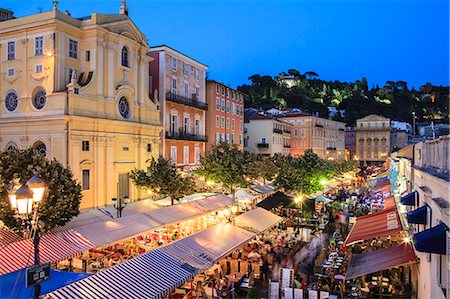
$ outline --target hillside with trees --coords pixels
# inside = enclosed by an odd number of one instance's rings
[[[338,113],[333,119],[345,122],[349,125],[353,125],[357,119],[373,113],[385,116],[393,120],[403,121],[411,123],[414,111],[418,121],[433,121],[437,123],[448,123],[449,87],[435,86],[430,83],[421,86],[419,90],[409,88],[406,81],[387,81],[385,85],[381,87],[377,85],[369,88],[368,80],[364,77],[354,82],[328,81],[320,79],[317,73],[309,71],[302,74],[297,70],[291,69],[274,77],[256,74],[248,78],[251,83],[238,86],[238,90],[248,95],[245,102],[246,108],[251,107],[259,109],[284,108],[299,108],[306,113],[317,114],[322,117],[328,118],[328,107],[336,107],[336,109],[346,111],[343,119]]]

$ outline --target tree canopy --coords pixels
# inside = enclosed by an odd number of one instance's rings
[[[352,126],[356,120],[370,114],[379,114],[394,120],[412,122],[412,112],[416,112],[417,121],[426,121],[432,119],[436,122],[448,123],[449,110],[449,87],[435,86],[430,83],[423,84],[418,90],[410,89],[406,81],[387,81],[385,85],[381,87],[377,85],[370,88],[366,76],[354,82],[329,81],[320,79],[318,74],[312,71],[308,71],[303,74],[299,71],[294,69],[289,69],[287,73],[283,71],[276,77],[256,74],[249,77],[251,84],[245,84],[238,86],[238,90],[247,94],[245,101],[245,106],[260,109],[283,108],[287,107],[298,108],[305,112],[327,118],[329,114],[327,107],[332,106],[340,110],[345,110],[345,115],[335,115],[336,120],[343,121]],[[294,80],[295,84],[287,86],[287,79]]]
[[[189,176],[184,176],[180,173],[177,172],[176,167],[172,161],[161,156],[157,159],[153,158],[147,170],[148,171],[136,169],[132,171],[130,176],[133,182],[138,188],[150,190],[157,194],[170,197],[173,205],[175,199],[179,199],[183,196],[193,194],[195,185],[193,178]]]
[[[236,145],[230,145],[227,143],[223,142],[211,148],[211,151],[200,159],[200,167],[195,171],[199,176],[203,176],[207,180],[222,184],[230,193],[234,193],[235,188],[240,187],[245,187],[249,184],[246,178],[249,174],[248,161],[243,152],[239,150]]]
[[[41,155],[34,149],[30,148],[25,150],[13,150],[0,152],[0,220],[9,228],[14,231],[19,232],[23,229],[22,224],[18,219],[14,217],[14,212],[11,207],[8,198],[7,189],[12,183],[13,179],[27,180],[31,178],[34,172],[39,172],[41,177],[45,180],[47,187],[46,195],[39,204],[38,209],[38,214],[39,219],[43,225],[43,230],[47,231],[59,226],[66,224],[69,220],[79,214],[79,207],[82,199],[81,190],[81,186],[73,178],[72,172],[55,159],[50,161]]]

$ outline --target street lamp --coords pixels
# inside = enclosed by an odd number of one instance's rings
[[[38,173],[35,173],[31,179],[27,182],[23,182],[23,184],[19,184],[17,179],[7,190],[11,206],[16,212],[16,217],[20,220],[27,230],[31,231],[33,239],[34,251],[34,266],[38,266],[40,263],[39,250],[39,246],[41,235],[41,231],[38,222],[39,215],[37,213],[37,209],[40,202],[42,202],[47,187],[45,182]],[[39,298],[41,289],[40,284],[43,281],[34,283],[34,294],[33,298]],[[34,209],[34,213],[30,221],[29,215],[32,213]]]
[[[124,196],[122,199],[122,197],[116,198],[112,198],[113,205],[114,207],[117,211],[117,217],[115,218],[119,218],[122,216],[122,212],[123,210],[130,201],[128,196]]]

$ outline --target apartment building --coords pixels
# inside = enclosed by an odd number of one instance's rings
[[[356,156],[356,132],[354,128],[355,127],[345,127],[345,148],[348,153],[348,157],[346,157],[347,160],[352,159]]]
[[[356,156],[362,165],[382,164],[388,157],[390,153],[391,147],[390,148],[391,132],[390,119],[377,115],[372,114],[357,120],[356,123]]]
[[[283,154],[287,155],[290,154],[291,146],[291,131],[292,125],[284,121],[262,114],[257,113],[245,120],[244,127],[244,140],[245,150],[247,152],[265,157],[273,156],[275,154]]]
[[[303,113],[288,113],[277,117],[279,119],[292,124],[291,147],[290,153],[293,155],[302,155],[307,149],[311,149],[318,155],[323,158],[341,161],[345,159],[345,146],[344,142],[345,136],[345,124],[341,122],[331,120],[318,117]]]
[[[159,156],[160,133],[162,129],[157,105],[149,96],[149,87],[147,77],[149,58],[146,53],[150,50],[145,36],[129,18],[127,6],[123,2],[118,14],[104,14],[94,13],[84,18],[77,18],[59,11],[55,0],[53,10],[14,19],[6,17],[0,24],[0,65],[2,76],[0,87],[2,102],[0,106],[0,142],[2,150],[33,147],[49,159],[55,158],[63,164],[69,166],[75,177],[81,184],[83,197],[80,208],[102,207],[111,204],[111,198],[128,196],[133,200],[142,198],[141,192],[130,183],[129,174],[133,168],[144,168],[148,159]]]
[[[149,64],[150,81],[152,98],[158,99],[164,130],[162,137],[161,151],[166,158],[170,158],[179,167],[188,168],[199,164],[200,157],[205,151],[206,143],[208,139],[206,135],[206,113],[209,107],[206,102],[205,81],[205,73],[207,66],[167,46],[158,46],[151,49],[148,55],[153,59]]]
[[[209,108],[207,112],[206,121],[206,131],[209,138],[206,144],[206,151],[208,151],[216,144],[220,142],[226,142],[232,144],[236,144],[242,151],[244,148],[244,100],[245,94],[229,87],[222,83],[212,80],[207,80],[206,95],[207,103]]]

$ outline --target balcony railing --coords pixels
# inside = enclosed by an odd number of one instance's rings
[[[336,147],[328,147],[325,149],[330,150],[336,150]]]
[[[283,132],[283,130],[282,129],[274,128],[273,129],[274,134],[275,133],[282,134]]]
[[[322,128],[325,127],[321,124],[316,123],[315,126],[319,128]]]
[[[291,145],[283,145],[284,148],[291,148]]]
[[[208,104],[198,101],[199,100],[184,97],[174,94],[171,92],[167,92],[166,96],[166,100],[177,103],[183,104],[189,106],[198,108],[204,110],[208,110]]]
[[[176,132],[166,131],[165,135],[166,139],[183,140],[192,141],[207,142],[207,136],[204,135],[192,134],[187,133],[183,132]]]
[[[268,148],[269,147],[269,143],[258,143],[257,146],[259,148]]]
[[[290,134],[291,132],[291,130],[289,129],[284,129],[283,132],[286,133]]]

